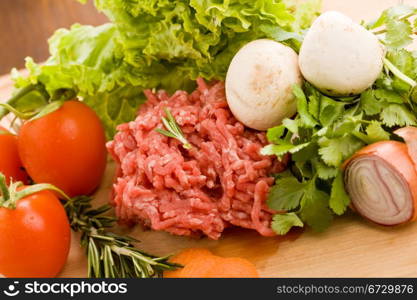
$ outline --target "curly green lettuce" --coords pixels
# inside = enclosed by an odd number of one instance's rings
[[[105,126],[108,140],[114,136],[116,125],[134,119],[138,107],[144,101],[143,90],[147,88],[161,88],[171,92],[179,89],[192,90],[196,77],[202,77],[208,80],[217,79],[224,79],[230,62],[237,51],[248,42],[261,38],[270,38],[286,42],[296,48],[304,31],[318,13],[321,1],[315,0],[298,5],[297,1],[265,0],[120,0],[95,0],[96,7],[107,15],[111,23],[96,27],[90,26],[74,25],[69,29],[60,29],[49,40],[51,56],[45,64],[37,65],[29,57],[26,66],[30,73],[26,78],[13,71],[19,97],[10,104],[23,110],[28,110],[29,103],[36,101],[40,105],[45,102],[69,99],[76,96],[83,100],[97,112]],[[0,109],[0,117],[6,113]]]

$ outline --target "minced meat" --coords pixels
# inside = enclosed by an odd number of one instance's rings
[[[155,230],[162,230],[179,235],[197,235],[204,234],[213,239],[218,239],[225,228],[231,225],[257,230],[261,235],[268,236],[275,235],[270,228],[271,217],[273,213],[265,204],[268,191],[273,182],[271,174],[283,171],[285,164],[272,157],[259,155],[260,149],[267,144],[265,133],[246,128],[234,118],[226,102],[223,82],[217,82],[210,86],[201,79],[197,79],[198,88],[190,94],[180,90],[170,97],[164,90],[154,93],[149,90],[145,91],[148,101],[140,108],[136,120],[119,126],[114,140],[108,143],[107,147],[119,166],[113,189],[113,199],[117,215],[122,222],[133,223],[141,223]],[[179,141],[156,132],[155,128],[165,129],[161,121],[165,115],[164,108],[168,108],[181,128],[186,138],[193,146],[190,150],[186,150]]]

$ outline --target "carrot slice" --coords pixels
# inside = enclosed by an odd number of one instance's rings
[[[212,251],[211,253],[208,249],[202,248],[190,248],[182,251],[178,254],[174,256],[170,259],[171,262],[185,265],[187,264],[196,258],[198,258],[208,256],[213,256]]]
[[[225,258],[213,255],[208,249],[193,248],[185,250],[172,258],[170,261],[176,263],[181,264],[185,267],[175,271],[167,271],[163,274],[165,278],[257,278],[259,275],[254,265],[246,259],[236,257],[230,258]]]
[[[254,264],[245,259],[237,257],[230,258],[219,258],[219,260],[215,267],[211,269],[209,273],[208,272],[208,277],[219,278],[258,278],[259,274]]]
[[[187,249],[181,252],[170,259],[171,262],[180,264],[184,266],[184,267],[175,271],[168,271],[164,272],[164,278],[186,278],[205,277],[207,272],[216,262],[215,257],[209,250],[201,248],[190,248],[192,249]]]

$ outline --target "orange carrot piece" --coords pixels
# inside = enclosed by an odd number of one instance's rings
[[[174,256],[170,259],[171,262],[185,265],[195,259],[197,257],[210,256],[214,255],[207,249],[203,248],[190,248],[182,251],[178,254]]]
[[[229,258],[225,258],[213,255],[208,249],[195,248],[185,250],[172,258],[170,261],[175,263],[182,264],[184,268],[174,271],[168,271],[164,273],[164,278],[258,278],[259,276],[258,272],[253,264],[246,259],[235,257]]]
[[[259,274],[254,264],[247,260],[242,258],[236,257],[230,258],[221,258],[216,267],[211,270],[208,274],[209,277],[220,278],[259,278]]]
[[[174,256],[170,260],[171,262],[180,264],[185,267],[174,271],[168,271],[164,272],[164,278],[186,278],[205,277],[205,272],[210,269],[211,266],[215,264],[214,256],[209,250],[201,248],[190,248],[192,249],[187,249]]]

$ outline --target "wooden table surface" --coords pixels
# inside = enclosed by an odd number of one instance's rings
[[[228,229],[220,241],[214,241],[204,238],[199,240],[181,237],[173,236],[163,232],[143,231],[138,227],[131,229],[118,229],[138,238],[143,242],[138,246],[144,250],[160,255],[172,253],[188,247],[207,247],[217,254],[225,256],[239,256],[247,258],[256,264],[262,276],[268,277],[417,277],[417,223],[393,228],[382,227],[371,224],[351,213],[335,220],[331,228],[323,234],[317,234],[310,231],[295,231],[284,237],[264,238],[252,231],[240,229]],[[349,1],[339,0],[329,0],[324,2],[326,10],[336,9],[346,13],[357,20],[376,17],[383,8],[398,2],[387,0],[353,0]],[[73,235],[72,247],[68,263],[61,275],[65,277],[76,277],[85,276],[86,261],[83,250],[79,246],[78,236]],[[113,163],[109,162],[107,171],[101,187],[96,196],[96,203],[105,203],[108,199],[114,168]],[[10,94],[11,86],[9,78],[0,79],[0,100]],[[408,2],[417,5],[417,0]]]
[[[45,60],[48,56],[48,49],[47,38],[58,28],[63,27],[67,27],[76,22],[83,24],[97,25],[106,22],[107,18],[103,15],[98,13],[94,7],[91,0],[87,5],[83,5],[74,0],[0,0],[0,75],[9,72],[11,68],[15,67],[20,68],[24,67],[24,57],[31,56],[40,61]]]

